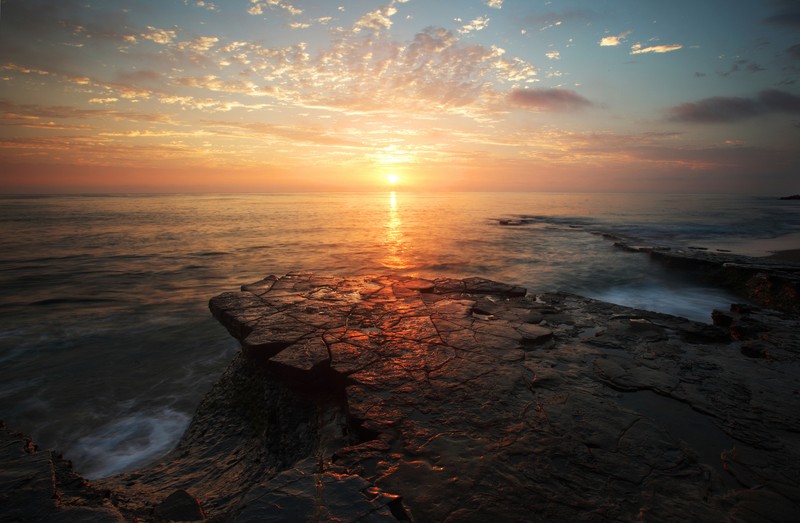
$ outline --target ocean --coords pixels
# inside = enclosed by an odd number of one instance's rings
[[[670,246],[721,246],[745,252],[754,240],[771,240],[773,245],[794,249],[800,228],[800,206],[797,202],[729,195],[680,195],[507,193],[414,194],[400,193],[328,194],[2,196],[0,200],[0,416],[10,428],[29,433],[41,447],[59,449],[88,478],[102,477],[143,465],[167,453],[177,441],[201,399],[239,348],[237,344],[209,314],[206,303],[213,296],[269,275],[305,270],[334,275],[387,274],[463,277],[479,276],[526,287],[531,292],[564,291],[709,322],[711,311],[744,299],[687,274],[670,271],[644,254],[618,250],[602,233]]]

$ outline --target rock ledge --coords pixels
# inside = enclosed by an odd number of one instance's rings
[[[559,293],[526,296],[525,289],[477,278],[424,280],[390,276],[341,278],[294,272],[280,278],[273,276],[211,299],[211,311],[244,348],[204,401],[179,446],[161,461],[144,469],[76,487],[70,507],[100,491],[89,509],[129,520],[157,520],[170,513],[217,521],[547,521],[792,521],[800,508],[800,321],[794,315],[742,305],[714,313],[715,326]],[[20,441],[7,443],[6,452],[26,453]],[[52,511],[68,508],[63,497],[52,502]]]

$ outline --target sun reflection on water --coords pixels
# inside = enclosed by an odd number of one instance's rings
[[[384,225],[385,234],[384,241],[386,249],[386,253],[383,260],[383,265],[388,268],[394,270],[401,270],[406,269],[410,266],[406,254],[407,246],[404,234],[401,229],[402,223],[400,213],[398,206],[398,200],[396,191],[389,192],[389,203],[387,216],[387,220]]]

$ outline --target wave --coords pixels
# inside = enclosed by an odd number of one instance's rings
[[[69,449],[67,453],[79,466],[81,474],[90,479],[106,477],[141,466],[167,453],[175,444],[188,425],[191,416],[168,407],[154,412],[138,412],[111,422],[100,427],[91,434],[80,438],[73,448]]]

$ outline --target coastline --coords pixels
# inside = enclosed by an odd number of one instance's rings
[[[796,263],[800,263],[800,248],[796,249],[792,249],[776,251],[765,257],[767,259],[774,260],[791,262]]]
[[[7,234],[3,277],[4,297],[2,404],[6,424],[28,430],[43,447],[62,449],[91,478],[118,472],[131,459],[139,458],[133,469],[158,457],[148,451],[156,441],[165,441],[164,452],[177,442],[186,424],[168,426],[160,421],[175,410],[186,422],[239,345],[208,317],[204,301],[216,293],[259,278],[264,270],[282,274],[299,266],[330,274],[383,274],[400,261],[403,273],[431,277],[483,276],[540,291],[564,291],[633,307],[646,308],[710,323],[710,311],[745,299],[692,276],[614,249],[610,242],[590,232],[604,230],[684,243],[689,238],[728,236],[737,223],[754,222],[753,235],[768,235],[769,216],[774,216],[775,232],[797,228],[793,206],[758,200],[721,198],[582,195],[413,195],[397,192],[394,208],[389,195],[203,196],[52,198],[16,202],[4,209],[6,219],[19,218],[20,233]],[[513,228],[494,226],[491,218],[535,212],[529,225]],[[664,210],[676,204],[699,212],[677,213]],[[358,216],[342,215],[342,209],[358,208]],[[122,231],[130,241],[119,241],[111,231]],[[111,344],[120,357],[105,358]],[[691,222],[711,224],[696,232]],[[74,230],[88,230],[92,234],[70,235]],[[169,217],[170,208],[186,211]],[[41,365],[41,353],[53,355]],[[133,440],[126,427],[137,427]],[[109,219],[99,222],[92,219],[101,214]],[[712,210],[722,208],[722,219]]]
[[[800,256],[793,251],[800,251],[800,233],[793,233],[781,235],[773,238],[751,238],[732,241],[718,241],[704,242],[704,247],[720,252],[729,252],[735,254],[757,258],[763,258],[780,260],[785,261],[800,261]]]
[[[57,454],[36,450],[26,438],[4,431],[3,460],[8,490],[0,491],[0,504],[8,514],[24,514],[36,499],[38,513],[62,518],[80,515],[100,521],[139,520],[279,521],[310,518],[355,521],[402,521],[522,519],[534,514],[543,519],[583,519],[599,512],[618,521],[639,521],[643,512],[653,518],[718,520],[759,517],[765,521],[783,521],[800,507],[796,451],[800,433],[797,399],[774,392],[800,389],[800,356],[793,341],[800,326],[795,315],[749,306],[714,312],[714,326],[561,293],[526,294],[525,289],[478,278],[421,280],[408,277],[337,277],[295,273],[263,280],[211,299],[212,312],[243,348],[202,403],[178,446],[167,456],[142,469],[91,482],[81,479]]]
[[[778,244],[786,245],[788,240],[793,243],[800,238],[798,234],[771,240],[756,240],[745,243],[726,243],[724,248],[714,243],[701,246],[676,247],[643,244],[613,235],[602,234],[614,242],[614,246],[625,251],[643,253],[673,269],[690,272],[716,286],[727,288],[735,292],[745,300],[764,307],[787,312],[800,312],[800,248],[774,251],[766,251]],[[741,252],[754,252],[760,256],[745,255]]]

